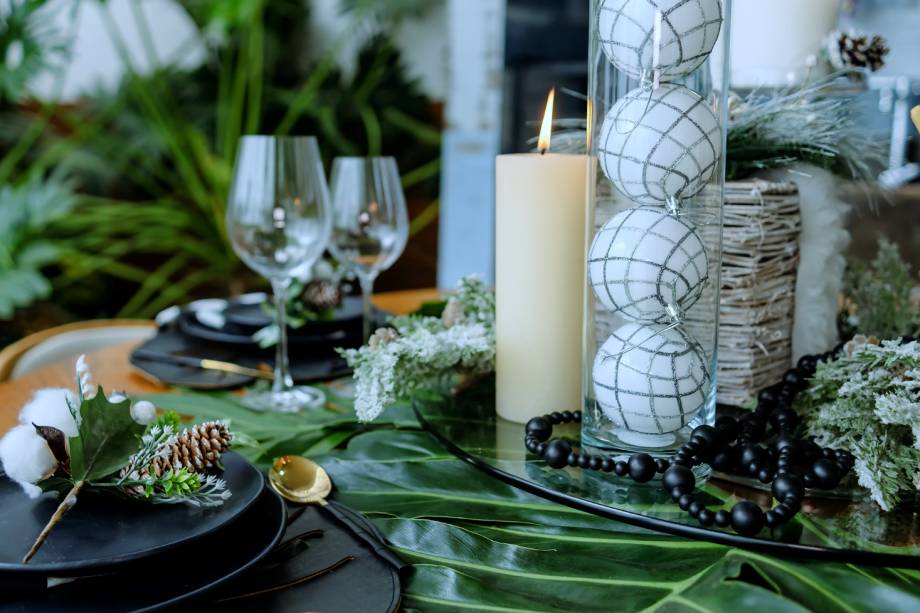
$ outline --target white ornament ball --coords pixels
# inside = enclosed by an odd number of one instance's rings
[[[634,78],[649,77],[656,71],[659,78],[665,79],[683,76],[696,70],[708,57],[716,44],[722,24],[722,8],[720,0],[603,0],[599,6],[597,17],[599,39],[606,55],[619,69]]]
[[[604,173],[625,196],[640,204],[662,204],[672,199],[690,198],[700,192],[714,174],[722,153],[722,132],[717,116],[702,97],[686,87],[672,84],[662,84],[656,88],[642,87],[630,91],[612,107],[605,117],[598,140],[598,158]]]
[[[685,217],[677,216],[660,207],[640,207],[624,210],[609,220],[595,236],[589,251],[588,266],[591,284],[600,302],[608,309],[634,320],[647,322],[666,321],[671,317],[668,306],[684,311],[693,306],[699,298],[708,280],[708,259],[706,249],[693,224]]]
[[[668,329],[664,326],[628,323],[615,331],[602,346],[595,359],[593,369],[593,383],[597,402],[604,414],[618,427],[644,435],[659,435],[674,432],[687,425],[706,403],[710,384],[710,378],[704,353],[698,343],[678,328]]]

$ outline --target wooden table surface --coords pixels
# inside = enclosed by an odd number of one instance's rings
[[[48,387],[61,387],[74,388],[74,366],[72,358],[42,368],[17,379],[0,383],[0,435],[15,424],[20,409],[29,399],[35,390]],[[101,385],[108,391],[124,391],[130,394],[158,393],[167,390],[164,386],[145,377],[130,366],[128,356],[137,343],[127,343],[112,346],[88,353],[87,357],[96,383]],[[404,314],[414,311],[424,302],[438,299],[440,293],[435,289],[422,289],[376,294],[373,301],[378,308],[396,314]]]

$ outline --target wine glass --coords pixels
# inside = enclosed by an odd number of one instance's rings
[[[372,316],[371,299],[374,281],[380,272],[389,268],[403,252],[408,239],[408,215],[400,177],[395,159],[391,157],[341,157],[334,160],[331,176],[331,188],[333,204],[333,233],[329,247],[335,257],[349,267],[359,280],[363,302],[363,338],[366,343],[370,335]]]
[[[276,349],[273,386],[270,391],[250,393],[242,401],[251,409],[295,412],[306,407],[317,407],[324,403],[325,395],[315,388],[304,386],[295,387],[289,370],[286,307],[288,289],[293,279],[304,276],[327,247],[331,232],[330,200],[317,141],[312,137],[281,137],[252,135],[241,137],[226,214],[227,232],[234,250],[246,265],[270,281],[274,296],[279,337]]]

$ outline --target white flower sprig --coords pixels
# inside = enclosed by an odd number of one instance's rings
[[[449,299],[440,317],[429,317],[416,315],[393,318],[390,328],[381,328],[373,335],[368,344],[360,348],[340,351],[354,371],[356,386],[355,409],[360,421],[371,421],[379,416],[387,406],[399,399],[407,397],[414,391],[430,385],[447,373],[458,371],[474,376],[494,371],[495,353],[494,320],[495,316],[494,295],[477,277],[466,277],[459,282],[456,293]]]

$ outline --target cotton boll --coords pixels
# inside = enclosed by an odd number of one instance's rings
[[[23,424],[55,427],[60,430],[68,437],[74,437],[78,435],[78,429],[68,406],[68,401],[75,406],[79,406],[79,400],[74,393],[65,388],[51,388],[38,390],[34,395],[31,401],[24,406],[20,412],[19,421]]]
[[[127,396],[120,392],[113,392],[108,398],[109,403],[117,404],[127,400]]]
[[[33,425],[21,424],[11,429],[0,441],[0,460],[7,475],[21,486],[27,495],[34,498],[41,494],[41,489],[33,484],[51,475],[56,469],[57,463],[47,443],[36,431]]]
[[[135,402],[131,407],[131,415],[135,422],[141,425],[146,425],[152,422],[156,416],[156,408],[154,404],[148,401],[142,401]]]

